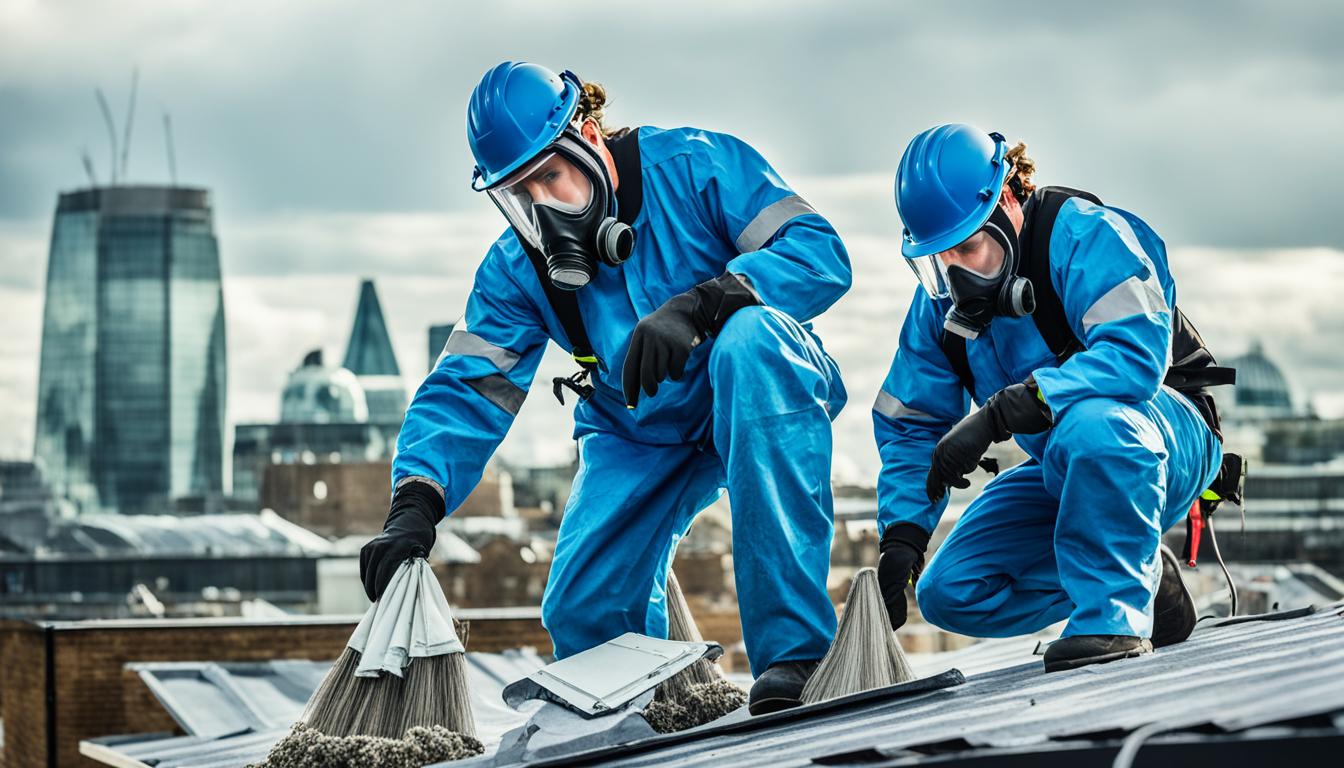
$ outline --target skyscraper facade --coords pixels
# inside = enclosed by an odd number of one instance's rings
[[[225,331],[218,248],[208,190],[182,187],[118,186],[82,190],[61,194],[53,228],[45,302],[35,453],[54,492],[86,511],[163,512],[174,497],[221,494],[226,382]]]
[[[370,421],[377,423],[401,423],[407,406],[407,394],[393,350],[389,333],[373,281],[365,278],[361,285],[355,316],[343,366],[358,377],[366,397]]]

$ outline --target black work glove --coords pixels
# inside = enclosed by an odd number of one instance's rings
[[[1038,398],[1038,389],[1034,379],[1030,378],[1025,382],[1012,385],[994,393],[980,410],[964,418],[938,442],[934,450],[926,483],[926,492],[931,502],[940,501],[949,485],[959,488],[970,486],[966,476],[974,470],[991,444],[1009,439],[1013,434],[1036,434],[1049,429],[1054,421],[1048,406]]]
[[[879,584],[892,630],[898,629],[906,623],[908,610],[906,586],[916,584],[924,566],[930,534],[917,525],[903,522],[891,525],[885,531],[880,544],[880,554],[877,570]]]
[[[406,483],[395,491],[383,532],[364,545],[360,552],[360,575],[367,595],[371,601],[377,601],[382,595],[399,566],[409,558],[427,557],[436,540],[435,525],[445,517],[445,504],[437,489],[426,483],[412,481]]]
[[[684,374],[686,363],[696,345],[719,332],[730,316],[739,309],[760,303],[755,295],[736,274],[726,273],[686,292],[673,297],[656,310],[639,321],[632,334],[623,370],[623,390],[628,408],[635,408],[641,388],[649,398],[655,395],[661,382],[667,379],[680,380]]]

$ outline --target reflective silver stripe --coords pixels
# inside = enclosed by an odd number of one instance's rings
[[[1170,311],[1155,276],[1150,274],[1149,280],[1142,281],[1136,276],[1132,276],[1110,290],[1093,304],[1085,313],[1082,322],[1083,330],[1085,334],[1097,325],[1137,315]]]
[[[816,213],[815,209],[800,196],[792,195],[777,201],[762,209],[737,237],[735,243],[740,254],[758,250],[766,244],[785,223],[798,216]]]
[[[884,390],[879,390],[874,407],[875,411],[892,419],[920,419],[937,421],[935,417],[907,406]]]
[[[445,355],[456,354],[487,359],[502,372],[509,372],[520,359],[520,355],[491,343],[473,333],[463,330],[455,330],[450,336],[436,364],[441,361]]]
[[[397,482],[394,488],[394,492],[410,482],[417,482],[425,484],[436,490],[441,497],[445,497],[445,492],[442,485],[430,478],[422,476],[408,476]]]
[[[523,405],[527,392],[516,386],[501,374],[492,374],[487,376],[464,380],[468,385],[493,403],[515,417]]]

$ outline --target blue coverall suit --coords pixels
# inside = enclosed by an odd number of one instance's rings
[[[1030,317],[998,317],[966,348],[978,405],[999,390],[1033,375],[1056,423],[1044,434],[1015,436],[1030,459],[996,476],[966,510],[916,583],[917,600],[925,620],[950,631],[979,637],[1004,637],[1033,632],[1068,618],[1063,636],[1094,634],[1152,636],[1153,598],[1162,570],[1157,550],[1162,532],[1183,519],[1193,501],[1214,480],[1221,458],[1221,445],[1190,401],[1161,382],[1170,363],[1171,311],[1176,297],[1163,243],[1146,224],[1128,212],[1072,198],[1062,206],[1050,237],[1050,275],[1074,334],[1087,347],[1059,365]],[[879,480],[879,528],[908,521],[932,533],[948,501],[930,504],[924,484],[935,444],[968,410],[968,396],[939,344],[948,300],[935,301],[918,288],[901,332],[898,352],[874,406],[875,433],[883,464]]]
[[[786,185],[755,150],[731,136],[699,130],[638,128],[640,173],[617,183],[641,183],[642,205],[632,224],[637,236],[632,257],[617,269],[604,265],[577,295],[588,336],[603,366],[593,382],[597,392],[574,408],[581,465],[562,521],[543,605],[543,620],[560,659],[630,631],[666,638],[665,582],[675,548],[697,513],[727,489],[731,497],[735,574],[745,642],[755,675],[778,661],[820,658],[829,647],[837,622],[826,589],[833,524],[831,489],[832,421],[847,399],[838,370],[806,323],[841,297],[852,281],[848,256],[834,228]],[[496,240],[477,272],[463,320],[408,408],[393,466],[393,484],[424,478],[443,489],[446,509],[455,509],[479,481],[485,463],[506,434],[533,379],[547,339],[572,349],[512,229]],[[664,381],[654,398],[642,396],[633,411],[625,406],[620,376],[634,325],[670,298],[726,271],[746,277],[763,304],[737,311],[717,335],[694,348],[681,381]]]

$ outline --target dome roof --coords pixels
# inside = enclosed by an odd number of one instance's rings
[[[1226,364],[1237,369],[1237,382],[1235,386],[1235,409],[1253,408],[1290,416],[1292,409],[1291,392],[1286,378],[1279,367],[1264,354],[1262,344],[1256,340],[1247,353],[1231,360]]]
[[[302,365],[291,373],[282,393],[280,421],[287,423],[347,423],[368,421],[368,409],[364,390],[355,374],[344,368],[324,366],[320,350],[306,356]]]

